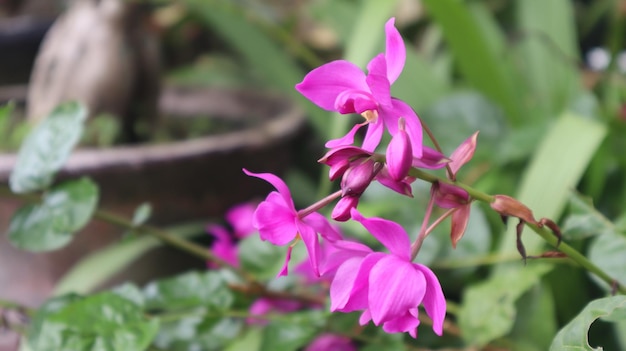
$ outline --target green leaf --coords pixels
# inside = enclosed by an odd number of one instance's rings
[[[497,276],[501,279],[489,279],[466,290],[463,296],[463,303],[459,312],[459,324],[464,338],[470,345],[483,345],[509,332],[514,325],[516,314],[515,302],[525,291],[539,283],[541,276],[552,270],[552,265],[542,263],[531,262],[521,269],[510,269],[509,274]]]
[[[618,281],[620,285],[626,284],[626,259],[626,237],[614,232],[606,232],[594,239],[590,246],[588,254],[588,258],[610,276]],[[612,288],[607,285],[604,281],[592,275],[593,280],[608,291]]]
[[[55,174],[63,165],[80,138],[83,131],[83,124],[87,114],[86,108],[77,103],[71,102],[60,105],[29,134],[19,150],[17,162],[10,177],[10,185],[12,190],[17,193],[24,193],[44,189],[51,184]]]
[[[626,320],[626,296],[620,295],[595,300],[591,302],[580,312],[578,316],[571,321],[563,328],[558,332],[550,347],[550,351],[561,351],[565,350],[576,351],[602,351],[602,347],[593,348],[589,345],[587,337],[589,329],[592,323],[599,318],[608,321],[622,321]]]
[[[140,236],[131,239],[113,243],[84,257],[67,272],[56,285],[54,294],[59,295],[71,292],[85,294],[91,292],[116,274],[120,272],[134,262],[144,254],[150,250],[163,244],[158,239],[148,236]],[[191,223],[173,227],[165,228],[168,232],[173,233],[182,237],[189,237],[204,233],[206,223]]]
[[[523,78],[527,81],[530,91],[529,102],[537,105],[539,113],[530,114],[528,117],[535,120],[554,117],[564,110],[572,99],[581,88],[578,64],[578,50],[575,26],[575,18],[570,0],[556,0],[547,2],[542,0],[526,0],[515,3],[520,35],[520,44],[514,51],[522,63]]]
[[[155,319],[150,320],[145,317],[141,308],[129,300],[110,292],[108,292],[65,303],[59,308],[39,312],[36,317],[39,321],[36,328],[29,330],[28,337],[29,345],[35,350],[40,351],[73,350],[78,351],[97,350],[101,351],[132,350],[144,350],[150,345],[158,330],[158,323]]]
[[[570,198],[570,210],[571,214],[566,218],[561,229],[564,238],[572,240],[577,240],[599,235],[605,233],[615,233],[617,230],[616,226],[612,223],[601,213],[595,209],[592,203],[578,194],[573,193]]]
[[[258,235],[251,235],[241,240],[238,245],[238,257],[244,270],[252,274],[259,279],[273,279],[280,270],[284,262],[285,249],[274,245],[266,241],[262,241]]]
[[[232,305],[234,298],[232,291],[227,287],[226,283],[220,273],[215,271],[201,272],[191,272],[168,279],[152,282],[144,288],[144,293],[146,301],[146,305],[148,309],[157,309],[172,310],[201,307],[205,307],[215,311],[223,311],[227,309]]]
[[[185,351],[194,350],[219,351],[224,350],[225,346],[234,340],[238,340],[244,325],[244,321],[240,319],[207,317],[203,315],[197,315],[195,316],[189,316],[172,323],[166,323],[164,322],[155,341],[155,345],[162,349],[170,351]]]
[[[561,214],[566,205],[571,192],[577,185],[590,161],[606,134],[607,130],[605,126],[593,120],[569,113],[565,113],[554,124],[538,146],[525,172],[516,198],[529,207],[538,219],[544,217],[555,219]],[[500,248],[500,253],[512,253],[516,251],[514,236],[515,224],[513,220],[508,229],[506,238]],[[533,235],[529,230],[522,240],[529,254],[541,248],[543,241],[538,235]]]
[[[520,201],[528,206],[538,218],[544,217],[556,218],[564,208],[571,190],[576,186],[590,160],[606,133],[606,128],[597,122],[571,114],[564,114],[557,121],[538,147],[524,176],[517,197]],[[533,284],[516,284],[510,281],[526,276],[527,281],[537,281],[541,275],[545,274],[545,270],[533,271],[518,263],[504,263],[496,266],[490,278],[483,284],[470,287],[464,295],[463,306],[459,316],[464,337],[468,340],[481,345],[507,334],[511,329],[513,322],[504,320],[503,316],[514,317],[516,313],[513,303],[515,299],[523,294]],[[518,253],[515,244],[515,220],[511,222],[498,250],[499,255],[506,256]],[[522,239],[527,251],[530,255],[541,250],[544,243],[541,238],[526,228]],[[509,297],[506,304],[492,304],[500,295]]]
[[[447,43],[461,72],[470,83],[503,108],[508,119],[517,124],[523,120],[523,109],[518,97],[519,93],[516,89],[516,82],[511,74],[512,70],[507,70],[505,58],[505,51],[503,34],[499,31],[497,25],[482,2],[468,2],[456,0],[425,0],[424,3],[429,13],[441,28]]]
[[[75,233],[84,227],[90,220],[96,207],[98,199],[98,186],[86,177],[78,180],[68,181],[53,188],[43,196],[43,202],[39,204],[29,204],[18,210],[12,217],[8,233],[11,243],[21,249],[32,251],[44,251],[57,249],[69,243]]]
[[[307,344],[315,335],[319,328],[323,326],[327,314],[322,311],[308,311],[289,314],[278,320],[273,320],[264,330],[260,351],[269,351],[278,350],[285,351],[296,350]]]

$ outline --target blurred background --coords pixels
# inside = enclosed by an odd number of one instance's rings
[[[81,99],[91,110],[82,150],[72,158],[60,177],[90,175],[102,185],[102,206],[130,215],[143,202],[151,203],[153,224],[168,225],[219,218],[231,205],[260,196],[270,190],[242,176],[241,168],[284,175],[301,207],[314,201],[330,189],[324,169],[314,162],[324,154],[324,141],[343,135],[359,117],[333,115],[315,106],[293,90],[309,70],[333,59],[347,59],[364,68],[369,60],[384,49],[384,22],[393,15],[407,46],[407,61],[402,75],[392,87],[393,95],[409,103],[434,133],[447,154],[475,131],[480,130],[477,152],[459,179],[489,193],[516,195],[526,200],[539,217],[553,216],[582,250],[601,258],[624,280],[626,257],[606,256],[595,234],[574,229],[582,215],[613,221],[622,243],[626,226],[626,0],[470,0],[232,0],[130,1],[113,0],[0,0],[0,101],[16,108],[0,120],[0,181],[7,182],[16,149],[28,129],[63,99]],[[121,237],[118,229],[96,222],[66,249],[45,255],[23,254],[0,240],[0,298],[37,306],[81,257]],[[439,271],[447,297],[460,302],[465,286],[486,277],[495,263],[489,259],[505,252],[500,220],[484,207],[475,206],[467,233],[458,249],[452,252],[444,228],[435,233],[419,259]],[[558,284],[549,282],[553,327],[567,321],[590,299],[606,292],[582,272],[560,266],[552,275],[561,277]],[[416,199],[404,199],[376,188],[367,191],[362,211],[398,220],[415,234],[428,198],[427,184],[415,184]],[[169,271],[154,263],[173,252],[167,250],[133,268],[132,278],[140,282]],[[7,223],[17,204],[1,199],[0,223]],[[168,267],[175,271],[195,265],[180,258],[180,267]],[[599,337],[614,336],[611,331],[598,331]],[[541,159],[544,150],[560,150]],[[568,127],[552,134],[553,126]],[[519,259],[510,254],[503,262]],[[571,117],[581,124],[563,122]]]

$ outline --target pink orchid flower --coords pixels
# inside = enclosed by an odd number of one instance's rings
[[[271,192],[264,201],[259,204],[253,216],[253,225],[259,232],[261,240],[266,240],[275,245],[285,245],[297,239],[302,239],[307,249],[311,266],[316,275],[319,275],[320,246],[317,233],[321,234],[323,238],[332,241],[341,239],[340,234],[333,228],[325,217],[316,212],[311,213],[302,218],[296,209],[288,187],[281,179],[271,173],[253,173],[243,169],[247,175],[263,179],[275,187],[277,191]],[[289,246],[284,266],[278,275],[282,276],[288,274],[288,266],[293,246]]]
[[[406,128],[412,148],[413,156],[420,158],[422,154],[422,128],[418,117],[411,107],[404,102],[391,97],[390,87],[396,80],[404,67],[406,56],[406,51],[402,38],[394,25],[395,19],[391,18],[385,25],[386,39],[386,50],[372,59],[367,66],[368,71],[367,75],[357,66],[350,62],[343,60],[332,61],[313,70],[306,75],[301,83],[296,85],[296,89],[304,96],[323,109],[344,114],[359,113],[366,119],[365,123],[356,125],[348,134],[341,138],[327,142],[326,146],[330,148],[353,144],[355,134],[362,125],[369,124],[362,146],[366,151],[374,151],[380,142],[385,126],[391,135],[395,135],[398,131],[398,119],[402,117],[406,118]]]
[[[380,218],[365,218],[357,210],[352,209],[352,218],[360,223],[389,250],[390,254],[374,252],[360,244],[352,243],[343,255],[336,253],[328,257],[323,271],[334,271],[334,278],[330,286],[331,311],[349,312],[363,309],[359,324],[363,325],[372,320],[375,325],[383,325],[383,330],[389,333],[408,332],[412,337],[417,337],[418,315],[418,307],[421,303],[433,322],[433,329],[436,334],[441,335],[446,311],[446,303],[440,284],[432,271],[424,265],[410,262],[410,240],[405,230],[397,223]],[[335,244],[346,243],[338,240]]]

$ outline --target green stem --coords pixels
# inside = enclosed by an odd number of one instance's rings
[[[603,270],[588,259],[578,251],[566,243],[562,242],[557,246],[558,239],[550,230],[544,227],[539,227],[530,223],[525,223],[529,227],[551,245],[588,271],[594,274],[605,282],[610,286],[614,286],[616,291],[626,295],[626,287],[621,285],[613,278]],[[428,173],[416,168],[412,168],[409,172],[409,176],[417,178],[432,183],[437,182],[446,183],[460,187],[467,191],[470,196],[475,199],[489,204],[493,202],[495,197],[486,193],[482,192],[462,183]],[[384,155],[375,155],[382,162],[384,162]]]

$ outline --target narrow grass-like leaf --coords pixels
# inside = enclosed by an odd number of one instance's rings
[[[83,131],[83,124],[87,114],[86,110],[80,103],[70,102],[59,106],[37,126],[30,133],[24,141],[18,153],[18,159],[10,178],[10,185],[12,190],[17,193],[25,193],[44,189],[52,183],[54,175],[62,167],[69,155],[80,139]]]
[[[516,198],[531,208],[537,218],[545,217],[556,218],[564,209],[569,195],[580,179],[592,156],[606,134],[606,128],[597,122],[571,114],[564,114],[556,122],[538,147],[524,176]],[[496,299],[484,298],[487,291],[484,286],[491,287],[489,293],[496,296],[503,294],[515,297],[520,296],[533,285],[515,284],[504,284],[511,279],[527,275],[534,275],[536,283],[543,272],[529,271],[528,267],[521,264],[521,259],[519,263],[504,263],[496,266],[490,278],[483,284],[469,288],[464,295],[463,304],[459,318],[464,337],[473,343],[483,344],[507,334],[511,330],[512,322],[505,322],[500,318],[483,317],[493,315],[497,316],[508,315],[513,321],[516,311],[511,303],[493,303]],[[498,255],[508,255],[517,253],[515,239],[515,228],[516,220],[512,220],[498,250]],[[543,240],[526,228],[523,238],[523,242],[529,255],[535,254],[542,248]],[[484,305],[485,301],[490,301],[490,313],[486,313]]]
[[[308,101],[295,90],[295,85],[303,79],[305,74],[288,52],[271,39],[261,27],[255,24],[247,18],[247,14],[235,5],[226,1],[185,0],[185,3],[190,7],[190,11],[199,15],[234,49],[243,57],[249,66],[254,68],[265,80],[270,85],[286,93],[301,103],[310,118],[313,125],[321,135],[327,136],[329,114]]]
[[[565,109],[570,101],[581,88],[580,79],[578,73],[578,51],[572,2],[567,0],[555,0],[546,2],[542,0],[526,0],[515,3],[519,29],[519,44],[514,52],[519,53],[519,61],[523,75],[529,87],[529,100],[538,106],[537,111],[544,112],[531,114],[527,117],[532,120],[556,116]]]
[[[440,25],[447,43],[461,72],[470,83],[502,107],[508,119],[515,124],[521,122],[523,117],[523,110],[518,97],[519,93],[516,88],[516,82],[511,74],[512,70],[507,70],[503,34],[499,32],[493,18],[489,15],[482,2],[467,2],[456,0],[425,0],[424,3],[433,19]]]
[[[56,285],[54,295],[60,295],[70,293],[89,293],[115,275],[123,270],[147,252],[161,244],[156,238],[148,236],[141,236],[133,239],[114,243],[90,254],[84,257],[69,270]],[[193,223],[165,229],[169,232],[174,233],[183,237],[189,237],[203,232],[205,223]]]

